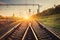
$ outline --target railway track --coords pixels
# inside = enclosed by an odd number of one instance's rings
[[[20,26],[19,24],[14,28],[16,29],[13,29],[9,34],[9,31],[7,35],[6,33],[5,36],[1,38],[0,39],[1,40],[36,40],[36,39],[33,33],[31,28],[28,23],[22,23]]]
[[[41,25],[35,21],[29,23],[27,22],[25,22],[20,25],[20,24],[9,34],[2,38],[1,40],[60,40],[60,39],[56,37],[56,36],[51,33]]]
[[[0,21],[0,37],[1,39],[4,34],[5,34],[11,29],[19,23],[22,23],[22,21],[15,21],[7,20],[9,21],[5,20],[1,20],[3,21]]]
[[[2,36],[12,28],[19,23],[17,22],[10,22],[12,23],[7,22],[7,23],[4,24],[6,25],[1,24],[0,27],[0,38]]]
[[[39,22],[34,21],[33,23],[32,21],[32,27],[34,30],[38,39],[39,40],[60,40],[60,39],[53,34],[48,30],[38,23]]]
[[[9,31],[9,32],[5,33],[8,35],[6,35],[0,39],[3,40],[21,40],[22,37],[27,27],[27,23],[26,22],[24,23],[20,24],[22,25],[19,24],[10,30]]]

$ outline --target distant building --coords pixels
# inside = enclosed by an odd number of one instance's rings
[[[12,17],[15,17],[15,14],[13,13]]]

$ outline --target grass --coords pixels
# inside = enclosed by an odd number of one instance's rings
[[[56,30],[58,30],[56,29],[60,30],[60,14],[54,14],[56,15],[51,15],[47,17],[41,18],[39,18],[39,21],[43,22],[45,24],[50,27],[51,27]]]

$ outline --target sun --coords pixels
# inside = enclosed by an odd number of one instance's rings
[[[26,16],[26,17],[23,18],[28,19],[30,18]]]
[[[28,20],[29,18],[30,20],[30,16],[24,16],[24,19]]]

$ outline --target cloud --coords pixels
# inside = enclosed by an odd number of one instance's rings
[[[0,2],[0,4],[6,4],[8,3],[2,2]]]

